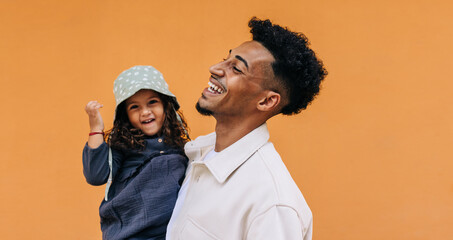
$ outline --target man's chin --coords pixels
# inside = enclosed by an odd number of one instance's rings
[[[201,114],[205,116],[212,116],[213,112],[205,108],[201,107],[199,102],[197,102],[196,107],[197,111]]]

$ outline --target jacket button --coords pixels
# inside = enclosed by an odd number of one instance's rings
[[[160,151],[161,154],[165,152],[164,151]]]
[[[159,144],[160,143],[163,141],[160,137],[158,140]]]

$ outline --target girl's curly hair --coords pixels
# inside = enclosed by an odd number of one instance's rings
[[[143,150],[145,147],[145,140],[147,136],[139,129],[134,128],[130,122],[128,116],[126,109],[126,101],[124,101],[117,106],[113,127],[105,135],[105,139],[110,147],[123,150]],[[162,126],[161,132],[157,134],[164,137],[164,142],[168,145],[182,149],[184,148],[184,144],[188,142],[190,138],[187,132],[187,124],[181,111],[176,111],[179,107],[174,98],[158,93],[159,96],[163,104],[165,116],[164,122]],[[179,115],[180,120],[179,120],[177,115]]]

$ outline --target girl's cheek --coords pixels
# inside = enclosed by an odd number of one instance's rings
[[[162,117],[160,123],[160,127],[159,125],[160,130],[161,130],[165,121],[166,116],[164,112],[162,115]]]

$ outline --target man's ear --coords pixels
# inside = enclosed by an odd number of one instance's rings
[[[280,94],[273,91],[267,91],[266,95],[258,102],[257,106],[258,110],[267,112],[270,111],[274,111],[278,106],[281,100],[281,98]]]

